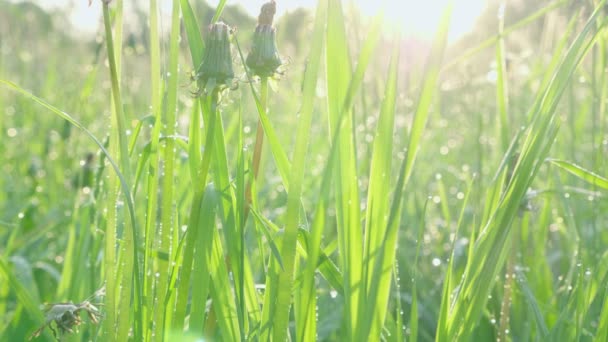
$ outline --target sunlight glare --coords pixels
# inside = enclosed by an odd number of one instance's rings
[[[406,36],[414,37],[424,40],[432,39],[443,14],[450,0],[429,0],[425,1],[415,0],[344,0],[343,5],[346,11],[352,3],[358,7],[365,16],[374,16],[381,9],[385,10],[386,29],[393,31],[396,30]],[[449,40],[454,41],[473,29],[475,22],[486,6],[487,0],[453,0],[454,4],[450,24]],[[319,2],[315,0],[277,0],[277,14],[281,15],[298,7],[313,8]],[[259,11],[260,6],[268,0],[257,0],[253,1],[228,1],[229,4],[238,4],[244,7],[249,14],[256,15]],[[208,2],[213,5],[217,4],[218,0]]]
[[[355,1],[364,13],[375,13],[382,8],[384,8],[387,25],[388,28],[399,31],[406,36],[410,36],[425,40],[432,39],[440,23],[442,17],[451,0],[429,0],[425,1],[415,0],[395,0],[375,1],[359,0]],[[485,8],[486,4],[486,0],[453,0],[454,4],[450,20],[450,28],[448,38],[449,41],[454,41],[473,29],[477,19]]]
[[[365,17],[373,16],[384,7],[385,13],[386,30],[397,31],[407,37],[413,37],[424,40],[431,40],[440,22],[442,15],[450,0],[344,0],[343,5],[346,11],[353,4],[360,9]],[[93,1],[93,5],[89,7],[87,1],[49,0],[38,0],[39,4],[46,8],[54,8],[71,5],[70,19],[77,32],[88,34],[95,32],[98,28],[101,9],[100,1]],[[453,0],[454,5],[450,23],[449,41],[454,41],[473,29],[475,22],[486,6],[486,0]],[[312,9],[317,5],[318,0],[277,0],[277,16],[301,7]],[[252,16],[257,16],[260,8],[267,0],[249,0],[245,1],[229,0],[228,5],[240,5]],[[171,1],[161,1],[161,13],[170,14]],[[208,3],[212,6],[216,6],[220,0],[209,0]],[[129,8],[129,0],[125,3]]]

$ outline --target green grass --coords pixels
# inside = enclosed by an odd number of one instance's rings
[[[384,31],[384,13],[364,19],[337,0],[321,0],[300,29],[307,39],[279,36],[279,50],[297,43],[301,55],[285,56],[284,74],[260,79],[244,67],[253,27],[240,27],[230,35],[237,87],[213,88],[216,83],[189,79],[190,71],[195,76],[209,48],[209,32],[196,1],[174,0],[167,20],[159,15],[159,1],[150,1],[143,37],[126,36],[122,0],[103,6],[99,43],[92,47],[52,29],[49,34],[63,37],[51,41],[23,31],[7,37],[0,52],[0,170],[0,340],[25,340],[48,321],[43,304],[91,301],[103,314],[98,325],[81,312],[83,323],[62,340],[137,341],[209,340],[226,341],[404,341],[605,341],[608,336],[608,134],[608,56],[607,1],[588,1],[580,8],[562,0],[551,2],[511,19],[509,7],[484,37],[464,39],[465,50],[447,44],[452,7],[445,9],[428,51],[411,51],[402,36]],[[214,24],[230,9],[223,0],[209,17]],[[44,44],[44,54],[28,45],[27,38]],[[36,340],[54,340],[48,328]]]

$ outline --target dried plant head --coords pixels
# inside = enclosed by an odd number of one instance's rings
[[[273,22],[274,16],[276,13],[276,1],[272,0],[263,5],[261,8],[260,14],[258,18],[258,25],[266,25],[271,26]]]

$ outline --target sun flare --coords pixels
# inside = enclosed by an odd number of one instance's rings
[[[404,36],[427,40],[432,38],[440,22],[443,13],[451,0],[433,0],[425,1],[403,0],[348,0],[343,2],[343,7],[348,8],[352,5],[356,6],[364,16],[373,16],[384,8],[385,14],[385,30],[398,31]],[[486,0],[453,0],[454,4],[450,21],[449,40],[453,41],[472,30],[476,20],[486,5]],[[100,9],[100,4],[96,0],[90,8],[85,1],[77,1],[72,3],[70,20],[78,32],[87,33],[92,33],[96,31],[99,23],[98,16]],[[317,5],[318,0],[277,0],[277,11],[279,16],[300,7],[312,9]],[[267,0],[250,0],[244,1],[228,0],[228,5],[241,5],[251,16],[257,16],[260,6]],[[39,4],[49,8],[69,5],[69,0],[40,0]],[[171,7],[171,1],[160,1],[161,11],[170,15]],[[215,6],[220,2],[216,0],[209,0],[208,2],[211,6]]]
[[[356,6],[365,16],[373,16],[383,9],[385,13],[386,29],[399,31],[402,35],[424,39],[432,39],[443,14],[451,0],[435,0],[425,1],[403,0],[385,0],[381,1],[365,0],[351,0],[342,2],[345,9],[352,5]],[[451,42],[473,29],[476,20],[486,6],[487,0],[455,0],[450,21],[450,29],[448,38]],[[313,8],[317,4],[317,0],[277,0],[277,7],[279,15],[298,7]],[[254,1],[229,1],[229,3],[242,5],[249,13],[255,14],[264,0]],[[217,1],[209,1],[210,4],[217,4]]]

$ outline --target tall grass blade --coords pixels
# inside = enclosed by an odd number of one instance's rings
[[[605,190],[608,190],[608,178],[606,178],[596,174],[593,172],[573,163],[561,160],[550,159],[547,161],[552,164],[586,182],[593,186],[596,186]]]
[[[389,198],[387,194],[391,192],[387,179],[391,173],[393,149],[393,141],[396,99],[397,95],[398,72],[400,57],[400,39],[394,39],[387,75],[384,95],[374,141],[369,180],[364,245],[364,258],[365,292],[369,289],[374,281],[373,276],[378,274],[374,272],[381,249],[385,247],[383,243],[387,227],[389,204]],[[390,282],[394,268],[391,264],[388,268],[383,268],[381,290],[377,297],[367,297],[369,293],[364,293],[365,310],[360,312],[367,312],[367,317],[361,316],[358,326],[363,326],[365,321],[372,321],[370,337],[380,336],[388,308],[388,301],[390,293]],[[375,303],[375,310],[371,310],[371,303]],[[367,336],[368,332],[363,330],[363,336]]]
[[[296,139],[289,179],[290,184],[287,201],[286,225],[281,246],[281,256],[284,266],[279,274],[277,286],[278,290],[275,307],[275,315],[276,319],[273,325],[273,341],[283,341],[287,339],[288,331],[289,314],[292,298],[292,291],[297,252],[296,247],[300,219],[301,197],[307,153],[313,116],[314,103],[323,43],[322,26],[323,13],[321,9],[317,14],[312,39],[312,45],[306,74],[304,79],[303,98],[298,127],[296,134]]]
[[[336,214],[341,264],[343,269],[346,321],[346,329],[349,339],[353,339],[359,315],[362,281],[362,271],[361,267],[363,258],[361,254],[363,237],[360,226],[360,213],[356,166],[354,157],[355,153],[353,143],[353,122],[350,108],[344,108],[343,104],[347,102],[348,90],[352,74],[351,60],[345,26],[345,20],[342,9],[341,1],[329,0],[328,5],[325,53],[326,57],[327,101],[328,108],[330,131],[337,127],[341,127],[338,143],[335,190],[336,198]],[[344,110],[344,120],[340,119]]]

